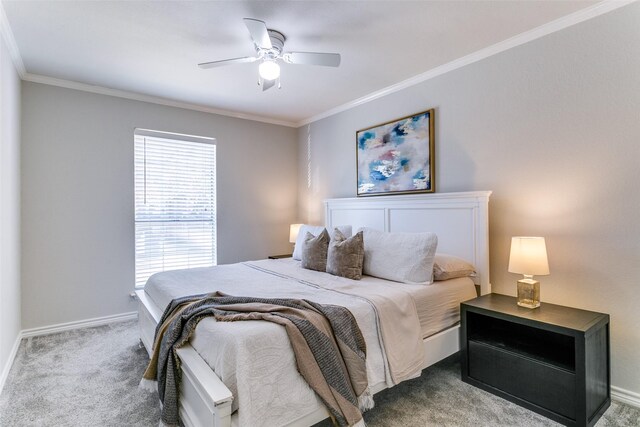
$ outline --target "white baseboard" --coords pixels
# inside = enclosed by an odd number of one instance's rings
[[[17,336],[8,358],[2,370],[0,378],[0,392],[1,394],[9,374],[11,368],[15,359],[22,338],[21,331]]]
[[[22,338],[26,338],[51,334],[69,330],[103,325],[106,324],[137,319],[137,312],[129,312],[120,314],[89,319],[46,326],[22,330],[21,334]]]
[[[623,389],[616,386],[611,386],[611,395],[612,399],[629,405],[640,409],[640,394]]]

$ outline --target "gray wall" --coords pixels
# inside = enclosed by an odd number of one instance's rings
[[[128,295],[134,288],[133,134],[135,127],[212,137],[217,139],[218,264],[229,263],[290,251],[287,226],[296,219],[297,153],[295,129],[33,83],[24,82],[23,86],[22,131],[22,329],[135,311],[136,307]]]
[[[638,188],[640,148],[640,4],[636,3],[347,111],[299,128],[299,218],[305,222],[323,222],[322,200],[327,197],[355,197],[356,184],[355,159],[355,130],[434,107],[436,111],[436,191],[493,190],[490,206],[491,281],[495,292],[515,295],[517,275],[506,272],[511,235],[541,235],[547,238],[551,275],[541,278],[542,300],[611,314],[613,385],[640,394],[640,319],[638,281],[640,274],[640,195]]]
[[[2,374],[7,364],[11,350],[20,331],[20,221],[20,80],[3,39],[0,36],[0,228],[0,388],[2,384]]]

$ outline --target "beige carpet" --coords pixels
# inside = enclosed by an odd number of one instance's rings
[[[138,346],[137,328],[135,322],[124,322],[24,340],[0,398],[0,427],[25,426],[158,426],[159,406],[157,395],[139,390],[137,386],[147,362],[147,353]],[[369,427],[455,426],[554,426],[559,424],[460,381],[458,357],[454,356],[424,371],[420,378],[406,382],[375,395],[376,407],[364,415]],[[614,402],[598,423],[597,427],[640,427],[640,409]]]

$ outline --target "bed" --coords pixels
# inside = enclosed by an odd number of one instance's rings
[[[173,272],[163,276],[161,281],[148,289],[137,291],[139,302],[139,323],[141,339],[147,351],[151,352],[155,327],[167,303],[177,296],[201,293],[208,283],[216,283],[217,289],[230,294],[244,292],[237,283],[260,292],[260,286],[266,286],[289,296],[306,298],[309,292],[316,292],[320,303],[343,304],[353,311],[362,327],[368,349],[367,370],[371,391],[375,393],[396,383],[420,374],[422,369],[458,351],[459,347],[459,326],[451,314],[451,307],[475,295],[475,284],[480,294],[490,293],[488,243],[488,202],[491,192],[466,192],[368,198],[333,199],[325,201],[325,224],[328,230],[338,225],[350,224],[354,230],[364,227],[393,232],[435,232],[438,236],[438,251],[464,258],[475,266],[476,274],[473,279],[463,278],[427,286],[396,285],[388,292],[396,292],[389,300],[397,316],[407,316],[406,301],[425,301],[415,313],[419,326],[419,357],[417,370],[391,372],[385,357],[392,350],[377,347],[376,314],[361,298],[342,292],[349,287],[348,279],[324,277],[328,274],[301,269],[298,262],[290,259],[256,261],[193,271]],[[185,426],[229,427],[233,425],[270,425],[309,426],[328,417],[327,411],[297,373],[293,356],[286,351],[286,334],[278,337],[274,329],[278,327],[267,322],[241,322],[225,323],[224,328],[216,327],[214,320],[204,319],[198,327],[190,343],[177,351],[181,361],[180,416]],[[362,281],[370,289],[379,289],[387,293],[385,280],[365,276]],[[429,306],[428,301],[446,301]],[[223,343],[210,347],[210,342]]]

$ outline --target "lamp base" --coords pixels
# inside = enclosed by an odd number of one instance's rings
[[[531,308],[531,309],[536,308],[540,306],[540,284],[538,281],[528,278],[518,280],[517,285],[517,305],[522,307]]]

